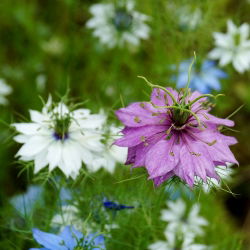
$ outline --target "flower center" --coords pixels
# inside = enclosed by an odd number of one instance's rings
[[[115,13],[115,17],[113,19],[113,23],[118,31],[122,31],[127,30],[131,27],[133,18],[131,14],[130,14],[124,9],[117,9]]]
[[[69,127],[71,123],[71,120],[70,115],[66,115],[65,117],[56,118],[55,123],[53,137],[57,140],[61,140],[63,141],[69,138]]]
[[[241,42],[241,37],[240,33],[236,33],[236,35],[235,33],[233,37],[235,46],[239,46]]]
[[[184,129],[187,121],[190,116],[190,115],[191,114],[186,111],[179,109],[173,109],[172,114],[173,127],[178,130]]]

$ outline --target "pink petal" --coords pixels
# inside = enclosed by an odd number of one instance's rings
[[[125,147],[132,147],[137,145],[143,142],[149,138],[151,136],[157,133],[163,132],[167,130],[167,127],[165,126],[142,126],[144,127],[134,128],[126,128],[126,132],[124,136],[121,138],[115,141],[114,145]]]
[[[164,112],[165,113],[160,113],[164,111],[160,109],[155,109],[151,104],[147,103],[137,103],[130,104],[127,108],[122,108],[116,111],[116,114],[118,118],[125,126],[132,127],[139,127],[147,125],[162,125],[169,124],[168,114]]]
[[[174,147],[174,143],[176,139],[174,135],[169,140],[163,139],[165,140],[161,140],[154,145],[148,152],[146,156],[146,165],[145,163],[148,173],[149,173],[151,178],[153,178],[167,174],[169,172],[178,164],[179,160],[179,150]]]

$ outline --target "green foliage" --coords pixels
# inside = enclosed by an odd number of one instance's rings
[[[175,72],[172,66],[192,57],[195,50],[198,60],[204,60],[213,46],[212,32],[225,31],[227,19],[232,19],[238,24],[250,21],[250,6],[247,1],[221,0],[178,0],[174,1],[156,0],[136,0],[137,10],[151,16],[149,24],[151,28],[150,39],[142,42],[139,48],[132,50],[118,48],[109,50],[102,46],[97,39],[92,36],[92,31],[85,27],[86,21],[90,18],[89,7],[99,1],[77,0],[59,0],[55,1],[45,0],[0,0],[1,13],[0,18],[0,78],[4,78],[13,89],[13,93],[9,97],[9,106],[1,107],[0,140],[0,158],[1,162],[0,175],[0,189],[1,205],[0,219],[1,229],[0,244],[2,250],[27,249],[35,246],[31,233],[33,226],[45,231],[50,231],[50,220],[58,209],[58,182],[45,170],[35,178],[32,173],[32,163],[20,169],[21,164],[13,159],[19,147],[11,141],[12,131],[7,125],[15,121],[24,121],[23,117],[28,117],[28,109],[41,109],[42,105],[38,96],[47,101],[49,93],[62,97],[70,87],[70,97],[77,101],[84,102],[85,107],[89,108],[94,112],[98,112],[101,108],[107,111],[111,120],[116,122],[113,110],[137,100],[149,100],[150,88],[136,75],[143,75],[162,86],[176,86],[172,76]],[[147,249],[148,245],[160,239],[164,240],[163,231],[166,224],[160,220],[160,210],[166,207],[166,202],[169,198],[164,186],[155,189],[143,169],[134,169],[132,174],[124,165],[118,165],[115,175],[111,176],[101,171],[96,174],[87,174],[85,169],[75,183],[64,183],[67,187],[79,190],[73,194],[81,214],[83,231],[88,221],[95,221],[95,209],[99,213],[100,197],[107,197],[118,201],[123,204],[135,205],[135,209],[129,212],[123,211],[118,212],[114,219],[121,229],[113,229],[110,236],[106,241],[108,249],[127,249],[142,250]],[[249,164],[250,160],[249,152],[250,72],[240,75],[229,65],[224,68],[230,77],[222,81],[222,91],[226,96],[216,100],[217,105],[213,113],[225,118],[241,105],[246,104],[233,118],[237,121],[236,129],[242,132],[236,135],[241,143],[233,149],[243,168]],[[198,200],[201,204],[201,213],[209,222],[205,237],[198,239],[200,243],[213,246],[219,250],[234,250],[247,249],[243,243],[244,236],[226,211],[224,203],[227,194],[217,192],[207,195],[194,189],[195,200],[186,199],[189,205]],[[42,184],[45,188],[45,205],[38,208],[26,219],[20,218],[9,204],[9,197],[24,190],[31,181]],[[202,10],[202,21],[194,31],[179,26],[176,11],[186,4]],[[57,127],[60,134],[65,134],[69,121],[58,119]],[[100,229],[105,233],[104,223],[100,221]],[[235,132],[227,131],[228,135],[235,135]]]

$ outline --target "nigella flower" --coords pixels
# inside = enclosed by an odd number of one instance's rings
[[[103,205],[106,209],[111,210],[117,211],[127,209],[132,209],[135,207],[133,206],[129,206],[121,204],[111,201],[107,199],[104,199],[103,204]]]
[[[57,167],[68,177],[76,178],[78,174],[83,162],[88,165],[92,162],[95,157],[95,154],[103,150],[103,145],[101,142],[102,137],[101,133],[101,129],[105,120],[105,116],[101,114],[90,114],[90,110],[84,109],[71,110],[62,102],[53,107],[52,108],[51,97],[41,112],[30,110],[31,122],[29,123],[15,123],[13,125],[20,134],[13,138],[18,142],[24,144],[17,153],[21,160],[26,161],[34,160],[34,172],[36,173],[48,165],[50,171]]]
[[[181,8],[178,8],[177,14],[178,14],[180,28],[184,30],[194,30],[199,26],[202,21],[202,16],[203,14],[200,8],[192,9],[187,6],[185,6]]]
[[[172,232],[166,231],[165,230],[164,234],[167,240],[168,241],[158,241],[152,244],[147,248],[150,250],[196,250],[211,250],[212,248],[205,245],[201,244],[194,243],[194,239],[192,235],[190,235],[187,233],[181,236],[181,237]]]
[[[144,23],[150,18],[146,15],[141,13],[134,10],[134,1],[128,0],[121,3],[117,3],[117,5],[111,3],[95,4],[91,6],[90,11],[93,16],[86,24],[88,28],[94,29],[93,35],[99,38],[101,42],[110,48],[119,47],[123,47],[127,44],[138,46],[140,42],[140,39],[147,39],[149,35],[150,28]]]
[[[12,88],[6,83],[4,79],[0,79],[0,104],[4,105],[8,104],[8,99],[7,101],[6,96],[10,94],[12,92]]]
[[[174,2],[167,2],[167,7],[171,15],[173,15],[175,21],[177,21],[179,26],[181,30],[186,31],[192,31],[194,30],[201,24],[202,20],[202,16],[203,14],[200,8],[194,8],[189,5],[182,5],[180,6]]]
[[[133,103],[127,107],[119,109],[116,113],[117,117],[122,121],[125,126],[122,132],[124,134],[123,138],[116,140],[114,144],[124,147],[128,147],[128,155],[126,164],[132,164],[133,167],[140,167],[144,166],[149,174],[149,179],[153,180],[156,186],[173,176],[177,176],[186,182],[189,186],[193,186],[195,176],[199,176],[205,183],[208,177],[215,178],[219,178],[215,170],[215,166],[219,165],[226,165],[226,162],[237,163],[236,159],[228,147],[238,141],[233,137],[222,135],[220,131],[221,126],[233,126],[234,122],[230,120],[217,118],[209,113],[210,108],[208,102],[207,97],[212,95],[202,95],[198,92],[190,92],[187,88],[178,92],[171,88],[166,88],[148,83],[154,89],[151,96],[151,103],[145,102],[139,102]]]
[[[32,248],[29,250],[36,250],[40,249],[47,250],[71,250],[82,249],[101,250],[106,249],[103,235],[91,234],[85,237],[81,232],[77,231],[74,227],[66,226],[62,232],[58,235],[53,234],[44,232],[39,230],[40,229],[33,229],[33,236],[36,241],[44,247],[42,248]]]
[[[181,197],[185,197],[189,199],[190,200],[194,200],[195,196],[194,193],[187,185],[183,183],[178,183],[172,182],[168,185],[166,185],[165,190],[168,195],[169,199],[174,201],[180,198]]]
[[[79,215],[79,211],[76,205],[62,205],[60,209],[60,212],[54,215],[51,221],[51,226],[55,228],[60,228],[61,230],[64,226],[69,225],[74,225],[74,226],[77,230],[81,230],[83,225],[83,223]]]
[[[127,154],[127,148],[122,148],[112,144],[114,140],[122,137],[122,136],[120,132],[121,128],[111,125],[103,129],[103,142],[104,146],[103,151],[97,154],[96,155],[92,162],[87,166],[90,171],[97,171],[102,167],[112,174],[114,173],[116,164],[118,163],[122,163],[126,160]]]
[[[191,211],[187,211],[187,208],[185,202],[181,199],[179,199],[175,201],[170,201],[166,203],[169,209],[166,209],[162,210],[161,219],[164,221],[168,222],[168,224],[166,230],[169,232],[180,232],[184,234],[187,233],[195,235],[199,235],[203,234],[203,231],[202,226],[204,226],[208,225],[208,222],[203,217],[199,216],[199,211],[200,209],[199,204],[194,204],[190,210]]]
[[[26,193],[17,195],[11,198],[10,201],[10,202],[19,214],[24,217],[32,214],[32,213],[36,206],[37,205],[42,202],[41,196],[43,191],[42,187],[37,185],[30,185],[27,190]]]
[[[224,66],[232,62],[234,68],[240,73],[242,73],[250,68],[250,40],[248,40],[249,36],[249,25],[245,23],[238,27],[230,20],[227,23],[228,32],[225,34],[217,32],[214,32],[213,37],[214,35],[216,49],[215,47],[209,54],[210,59],[219,59],[219,65]]]
[[[220,88],[220,82],[219,80],[224,78],[228,75],[225,72],[217,68],[214,61],[206,60],[202,63],[196,63],[192,69],[191,74],[190,84],[190,88],[193,90],[197,90],[202,93],[208,93],[212,90],[219,90]],[[191,60],[186,60],[181,63],[179,67],[179,70],[177,78],[177,87],[180,88],[186,87],[185,86],[188,80],[188,71]]]

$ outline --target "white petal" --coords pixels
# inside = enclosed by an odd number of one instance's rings
[[[52,138],[41,136],[32,136],[27,142],[27,143],[22,146],[18,152],[17,155],[21,156],[30,157],[34,156],[43,150],[52,142]]]
[[[40,112],[33,110],[28,111],[30,112],[30,116],[32,121],[36,123],[41,123],[47,119],[47,117],[43,114]]]
[[[11,125],[14,126],[18,132],[28,135],[30,135],[37,134],[37,133],[39,130],[41,126],[39,124],[33,123],[15,123]]]
[[[46,158],[47,153],[45,150],[43,151],[39,154],[36,156],[34,161],[35,165],[34,172],[35,174],[40,171],[40,170],[48,165],[48,162]]]
[[[228,32],[231,34],[235,34],[233,33],[237,32],[237,28],[233,22],[231,21],[233,20],[228,20],[227,23]]]
[[[233,58],[233,55],[231,51],[225,51],[221,56],[219,63],[220,66],[224,66],[231,62]]]
[[[18,135],[13,138],[16,142],[21,143],[26,143],[29,139],[30,137],[26,135]]]
[[[81,146],[77,143],[73,142],[69,140],[68,141],[66,140],[63,144],[62,152],[63,164],[64,162],[63,168],[61,168],[64,173],[68,176],[73,172],[78,172],[81,167],[82,164],[81,159]]]
[[[51,172],[60,162],[62,158],[62,143],[59,139],[58,141],[54,141],[48,148],[47,160],[49,163],[49,168]]]

